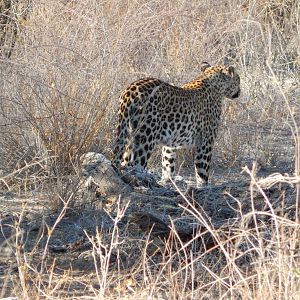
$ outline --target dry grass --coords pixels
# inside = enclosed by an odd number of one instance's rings
[[[218,228],[209,221],[190,199],[183,195],[183,207],[186,216],[194,217],[195,227],[195,235],[187,241],[181,240],[174,226],[171,226],[171,234],[166,241],[136,232],[132,226],[121,224],[127,207],[118,207],[108,230],[103,226],[93,234],[85,232],[88,243],[82,246],[82,250],[76,250],[70,246],[65,255],[75,257],[70,260],[60,253],[60,249],[50,249],[50,240],[58,238],[57,231],[69,207],[68,201],[50,228],[47,224],[41,233],[37,235],[36,246],[30,251],[26,251],[22,222],[26,215],[22,209],[15,224],[15,239],[7,242],[16,254],[10,272],[6,273],[2,296],[7,295],[7,290],[22,299],[104,299],[242,299],[297,299],[299,295],[299,222],[295,220],[294,208],[282,207],[285,199],[279,200],[279,206],[272,204],[265,191],[265,185],[274,186],[284,182],[291,184],[300,183],[300,177],[274,176],[257,181],[254,170],[245,169],[251,181],[249,189],[250,197],[243,199],[235,199],[237,203],[237,218],[229,221]],[[262,196],[262,206],[257,203],[257,194]],[[249,207],[246,213],[245,204]],[[268,208],[262,210],[263,205]],[[285,215],[286,211],[292,214]]]
[[[25,0],[10,12],[18,16],[12,26],[18,21],[18,37],[9,60],[2,55],[1,130],[2,141],[1,154],[4,174],[24,166],[25,161],[48,158],[47,163],[44,167],[48,175],[54,176],[70,173],[82,153],[94,148],[110,154],[115,135],[115,119],[118,96],[123,88],[132,81],[142,76],[155,76],[179,85],[199,75],[199,63],[204,59],[213,63],[225,61],[237,65],[242,76],[244,96],[240,103],[226,101],[224,127],[220,134],[217,156],[226,165],[244,163],[243,158],[249,155],[268,164],[276,154],[266,148],[262,140],[273,139],[274,131],[287,122],[289,114],[282,96],[273,79],[278,80],[281,87],[289,80],[292,90],[299,71],[299,37],[298,18],[299,6],[296,1],[232,1],[224,2],[215,8],[212,1],[184,4],[171,2],[163,6],[157,1],[134,3],[91,1],[71,2],[55,1],[50,5],[43,1],[29,2],[27,10]],[[11,48],[10,36],[7,32],[5,48]],[[267,122],[270,132],[261,138]],[[291,109],[299,110],[292,102]],[[24,10],[26,15],[21,15]]]
[[[36,247],[27,252],[21,224],[26,221],[27,208],[17,210],[13,239],[6,240],[15,255],[10,261],[17,264],[5,270],[0,266],[0,277],[3,282],[0,296],[16,295],[20,299],[126,299],[299,299],[299,288],[300,146],[299,124],[300,28],[300,3],[295,0],[233,0],[219,1],[216,7],[216,0],[194,1],[98,1],[94,0],[66,1],[61,0],[15,1],[0,0],[0,90],[0,186],[3,196],[9,192],[32,197],[33,193],[45,193],[43,207],[60,210],[60,216],[52,226],[43,228],[49,236],[40,249],[41,240],[36,240]],[[132,235],[130,229],[120,225],[124,211],[120,208],[113,217],[113,226],[107,231],[86,234],[92,247],[93,265],[83,271],[56,267],[55,259],[49,252],[48,243],[61,220],[72,213],[77,204],[76,192],[81,187],[78,172],[79,156],[88,151],[102,152],[110,157],[114,142],[118,96],[123,88],[137,78],[151,76],[179,85],[198,76],[200,63],[204,60],[213,63],[226,61],[237,66],[242,79],[243,96],[237,101],[225,101],[224,106],[224,120],[214,154],[215,164],[229,169],[247,165],[256,160],[259,168],[270,168],[295,174],[268,177],[260,181],[255,177],[255,170],[244,169],[249,176],[249,201],[253,210],[245,214],[242,210],[230,236],[209,224],[187,199],[188,214],[193,216],[214,238],[216,245],[211,249],[199,248],[199,234],[188,242],[181,241],[174,228],[172,237],[167,241],[152,241],[149,237]],[[295,185],[295,200],[294,215],[280,215],[263,188],[286,182]],[[268,211],[256,209],[253,193],[258,191],[264,200]],[[156,167],[161,158],[154,154],[151,166]],[[192,160],[183,153],[180,160]]]

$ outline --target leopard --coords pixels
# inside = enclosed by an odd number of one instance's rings
[[[203,62],[200,67],[200,75],[195,79],[179,87],[156,78],[146,78],[138,80],[129,85],[121,94],[119,100],[117,134],[113,162],[116,168],[121,169],[127,166],[135,167],[145,170],[156,145],[162,145],[162,181],[173,180],[175,176],[176,150],[181,148],[192,149],[194,156],[194,163],[197,186],[206,185],[209,180],[213,146],[214,146],[221,119],[223,102],[223,98],[234,99],[239,97],[241,92],[240,83],[240,77],[234,66],[222,64],[211,65],[207,62]]]

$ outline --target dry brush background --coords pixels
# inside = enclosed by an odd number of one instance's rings
[[[214,0],[192,1],[178,0],[170,1],[80,0],[76,1],[56,0],[0,0],[0,184],[2,199],[12,196],[23,199],[38,197],[47,209],[65,212],[66,204],[75,208],[77,199],[73,196],[79,187],[78,165],[80,156],[89,151],[101,152],[111,159],[115,136],[118,95],[131,82],[142,77],[152,76],[180,86],[198,76],[201,62],[220,63],[226,62],[236,66],[242,81],[242,97],[236,101],[224,101],[223,123],[214,153],[215,183],[223,183],[230,178],[237,179],[242,166],[250,167],[255,160],[261,173],[266,176],[274,172],[296,175],[294,182],[299,187],[291,192],[295,201],[299,198],[300,149],[299,131],[300,111],[300,3],[296,0]],[[278,221],[273,213],[277,247],[275,251],[270,244],[260,244],[261,233],[255,222],[256,234],[249,231],[249,244],[254,239],[255,249],[264,259],[257,259],[257,255],[251,256],[251,262],[258,271],[251,274],[241,274],[237,266],[232,263],[231,252],[218,244],[227,261],[227,268],[233,268],[240,284],[237,293],[233,292],[231,277],[223,277],[215,268],[216,261],[212,261],[211,270],[206,263],[207,279],[190,286],[186,281],[185,266],[193,267],[194,254],[186,253],[183,260],[177,248],[175,258],[166,251],[160,263],[165,266],[156,273],[148,266],[150,258],[145,254],[143,264],[131,270],[140,270],[123,281],[124,288],[134,299],[143,291],[143,297],[179,299],[184,298],[206,299],[208,289],[216,289],[212,297],[242,299],[261,299],[265,297],[283,299],[296,299],[299,294],[299,280],[298,251],[299,225],[294,214],[284,216]],[[13,290],[19,298],[32,299],[30,288],[34,285],[34,297],[53,299],[69,298],[66,285],[59,283],[62,278],[46,265],[35,271],[34,284],[28,282],[18,263],[18,277],[21,283],[15,278],[10,289],[2,288],[2,296]],[[100,254],[101,277],[97,272],[99,286],[89,290],[91,299],[104,297],[110,283],[121,279],[120,271],[109,276],[108,263],[111,256],[109,249],[117,248],[119,240],[125,242],[126,236],[119,233],[116,225],[111,233],[111,246],[103,255],[101,235],[99,231],[92,241],[94,252]],[[188,168],[193,157],[182,151],[180,157],[182,165]],[[281,236],[293,249],[293,255],[280,247]],[[158,150],[152,161],[151,168],[159,168],[160,155]],[[14,202],[17,220],[21,220],[19,207],[27,201]],[[116,286],[111,297],[123,297],[123,288]],[[273,260],[262,254],[268,247],[272,248]],[[12,213],[7,201],[0,204],[5,212]],[[19,262],[24,255],[16,246],[15,256]],[[178,274],[174,277],[171,257],[177,264]],[[256,186],[268,205],[268,196]],[[0,275],[7,280],[7,275],[0,266]],[[250,175],[248,184],[253,187],[255,180]],[[273,178],[277,183],[286,180],[281,177]],[[18,222],[14,225],[17,232],[21,230]],[[219,168],[224,177],[217,177]],[[249,193],[249,203],[255,198]],[[159,286],[166,290],[162,295]],[[19,243],[16,233],[15,245]],[[54,283],[48,278],[56,278]]]

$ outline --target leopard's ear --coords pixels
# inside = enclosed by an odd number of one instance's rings
[[[235,68],[233,66],[229,66],[228,68],[228,72],[229,76],[233,77],[235,73]]]
[[[207,68],[211,67],[211,65],[207,62],[203,62],[202,61],[201,66],[200,68],[203,73]]]

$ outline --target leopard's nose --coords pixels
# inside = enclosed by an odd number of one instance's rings
[[[240,90],[238,90],[232,97],[232,99],[238,98],[240,95]]]

